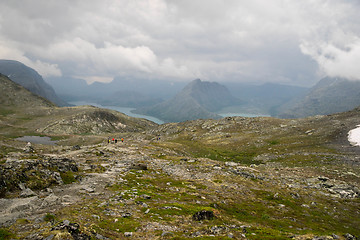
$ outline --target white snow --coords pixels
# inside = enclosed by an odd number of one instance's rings
[[[348,136],[348,141],[349,141],[351,145],[356,146],[360,146],[360,125],[357,125],[357,128],[353,129],[354,130],[349,131]]]

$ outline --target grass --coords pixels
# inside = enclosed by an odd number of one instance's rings
[[[13,239],[15,236],[15,234],[14,234],[10,231],[9,230],[4,228],[0,228],[0,240],[4,240]]]
[[[55,215],[48,213],[44,216],[44,221],[54,223],[56,219]]]
[[[68,171],[66,172],[60,172],[60,175],[65,185],[66,184],[70,184],[76,181],[74,174],[72,171]]]

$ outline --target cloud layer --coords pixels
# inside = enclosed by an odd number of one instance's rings
[[[357,16],[360,9],[358,0],[305,0],[301,1],[285,0],[262,1],[216,0],[179,1],[173,0],[102,0],[77,1],[29,0],[19,1],[5,0],[0,2],[0,58],[18,60],[36,69],[44,76],[72,76],[81,77],[90,81],[97,80],[107,81],[115,76],[142,78],[156,78],[170,80],[189,80],[200,78],[215,81],[250,81],[263,82],[268,81],[302,85],[314,84],[320,77],[326,75],[347,77],[353,79],[360,79],[360,71],[355,64],[360,62],[360,21]]]

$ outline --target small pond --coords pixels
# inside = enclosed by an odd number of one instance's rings
[[[24,136],[22,137],[16,139],[16,140],[28,142],[30,142],[34,144],[38,144],[51,145],[56,145],[57,141],[52,141],[50,137],[32,136]]]

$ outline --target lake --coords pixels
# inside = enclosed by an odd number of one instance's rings
[[[90,105],[95,106],[100,108],[104,108],[118,111],[123,113],[129,116],[139,118],[143,118],[154,122],[158,124],[162,124],[165,122],[153,116],[151,116],[133,113],[131,111],[136,109],[134,108],[125,107],[113,106],[103,106],[99,104],[87,102],[85,101],[76,101],[74,102],[69,102],[69,103],[77,106],[84,105]],[[254,114],[239,112],[226,112],[226,110],[234,110],[233,108],[231,109],[225,109],[224,108],[225,112],[216,113],[223,117],[231,117],[235,116],[248,117],[268,117],[271,115],[259,114]]]
[[[24,137],[16,138],[16,140],[27,142],[30,142],[34,144],[54,145],[56,145],[57,141],[52,141],[50,137],[32,136],[22,136]]]
[[[125,107],[113,106],[103,106],[99,104],[86,102],[84,101],[77,101],[75,102],[69,102],[69,103],[77,106],[84,105],[91,105],[96,107],[109,109],[118,111],[119,112],[123,113],[129,116],[139,118],[143,118],[149,120],[158,124],[162,124],[165,122],[153,116],[151,116],[133,113],[131,111],[136,109],[134,108]]]

